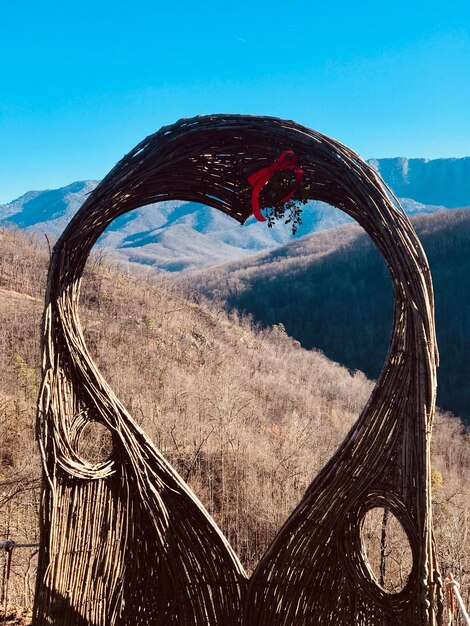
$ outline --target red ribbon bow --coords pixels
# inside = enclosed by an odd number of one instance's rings
[[[297,157],[293,150],[285,150],[272,165],[263,168],[252,174],[248,178],[248,182],[253,186],[252,197],[252,202],[253,214],[259,222],[266,221],[266,218],[262,215],[259,204],[259,195],[262,189],[275,172],[289,169],[294,170],[295,178],[293,189],[284,197],[279,201],[283,204],[292,198],[298,189],[304,177],[304,170],[297,166]]]

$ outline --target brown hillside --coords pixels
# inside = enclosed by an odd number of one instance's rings
[[[280,322],[284,324],[288,334],[308,349],[320,349],[329,358],[351,369],[359,369],[372,379],[378,378],[384,363],[392,326],[392,283],[384,262],[368,236],[356,223],[299,238],[283,246],[235,263],[226,264],[200,272],[180,275],[177,280],[191,292],[197,291],[206,297],[223,301],[226,306],[250,315],[264,327]],[[470,425],[470,327],[469,323],[470,297],[470,209],[459,209],[415,216],[412,221],[428,257],[433,279],[436,311],[436,327],[440,358],[437,402],[439,406],[458,415]]]
[[[315,351],[307,351],[286,336],[282,326],[261,330],[235,314],[229,315],[212,303],[197,304],[134,276],[123,275],[94,258],[89,265],[82,291],[82,320],[89,348],[104,376],[130,412],[195,490],[221,527],[250,571],[321,466],[329,459],[366,402],[373,385],[361,372],[352,373]],[[38,243],[19,234],[2,232],[0,236],[0,364],[2,375],[0,386],[0,542],[9,537],[20,543],[37,541],[37,526],[39,459],[34,438],[34,407],[39,377],[40,320],[48,254]],[[457,419],[439,414],[434,441],[435,514],[442,567],[452,569],[467,595],[470,565],[468,530],[470,491],[465,475],[470,467],[470,443]],[[23,549],[13,552],[14,565],[10,586],[10,602],[31,605],[34,582],[34,550]]]

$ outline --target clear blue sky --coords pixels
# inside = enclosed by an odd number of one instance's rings
[[[80,179],[101,177],[144,136],[182,117],[218,112],[265,114],[289,118],[329,134],[352,147],[365,158],[391,156],[470,156],[470,0],[324,1],[234,1],[182,2],[177,0],[51,1],[8,0],[2,4],[0,32],[0,202],[9,201],[30,189],[54,188]]]

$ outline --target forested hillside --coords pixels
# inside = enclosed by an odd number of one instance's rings
[[[359,369],[372,378],[378,377],[386,355],[392,322],[392,287],[387,268],[366,234],[356,225],[347,225],[311,235],[267,253],[240,262],[228,264],[181,279],[186,288],[224,302],[228,308],[251,314],[255,320],[265,326],[283,323],[289,336],[299,341],[303,347],[320,349],[330,358],[353,370]],[[438,405],[470,421],[470,210],[463,209],[418,216],[411,218],[429,258],[435,291],[437,333],[441,359],[439,371]]]
[[[133,276],[125,276],[102,264],[98,256],[89,263],[82,291],[81,318],[90,351],[110,385],[134,417],[195,490],[228,537],[247,569],[251,570],[316,473],[331,456],[368,399],[373,385],[361,372],[352,373],[317,352],[304,350],[279,327],[259,329],[236,313],[228,314],[212,302],[197,304]],[[0,232],[0,371],[0,541],[36,542],[40,465],[34,436],[35,402],[39,379],[40,321],[48,252],[21,233]],[[441,566],[452,570],[462,584],[467,602],[470,572],[469,520],[470,488],[466,477],[470,467],[470,444],[458,419],[438,414],[434,439],[433,472],[436,530]],[[14,550],[9,602],[30,605],[34,588],[34,549]],[[4,553],[0,552],[0,575],[4,570]]]

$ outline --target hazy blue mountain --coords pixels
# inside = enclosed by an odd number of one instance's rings
[[[53,235],[58,236],[83,203],[88,195],[97,185],[99,181],[77,181],[65,187],[53,190],[37,191],[30,191],[11,203],[0,206],[0,222],[8,222],[17,226],[22,229],[30,228]]]
[[[451,208],[456,208],[470,205],[470,157],[437,159],[432,160],[416,158],[410,159],[397,157],[398,158],[371,159],[369,163],[376,169],[398,197],[412,198],[420,203],[441,205]]]
[[[292,235],[290,225],[278,223],[272,229],[252,218],[242,226],[221,212],[195,203],[172,201],[140,208],[116,220],[97,243],[105,251],[125,262],[142,264],[169,272],[207,267],[226,261],[239,260],[258,252],[272,248],[311,233],[335,227],[351,221],[346,214],[322,202],[311,202],[304,208],[302,218],[303,222],[296,237]],[[430,176],[425,166],[436,162],[416,159],[382,159],[371,161],[398,195],[402,197],[402,203],[408,214],[429,213],[454,205],[450,202],[459,199],[461,205],[470,204],[470,178],[464,178],[465,167],[470,166],[469,159],[438,159]],[[8,224],[58,237],[68,222],[98,183],[94,181],[78,181],[60,189],[28,192],[13,202],[0,206],[0,225]],[[434,191],[426,194],[427,204],[420,201],[419,195],[429,181],[431,176]],[[450,192],[441,171],[448,173],[454,185],[461,185]],[[437,198],[449,199],[449,203],[437,202]],[[420,182],[421,171],[424,182]]]
[[[252,218],[244,226],[219,211],[196,203],[169,201],[140,208],[115,220],[98,242],[98,246],[125,261],[153,266],[166,271],[176,271],[214,265],[224,261],[240,259],[259,251],[265,250],[290,241],[293,237],[290,226],[280,223],[271,229]],[[31,191],[12,202],[0,207],[0,225],[8,224],[58,237],[88,195],[97,186],[97,181],[79,181],[60,189],[43,191]],[[314,201],[305,210],[300,235],[332,227],[349,221],[348,216],[324,203]]]

